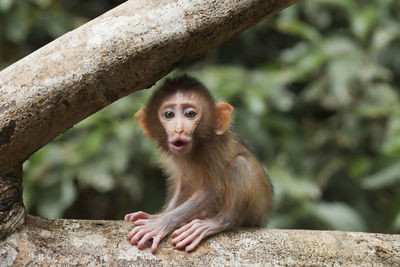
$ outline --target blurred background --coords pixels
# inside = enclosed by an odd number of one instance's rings
[[[179,68],[176,73],[187,72],[201,80],[212,92],[216,99],[229,101],[235,108],[233,128],[253,150],[271,177],[275,188],[275,209],[268,224],[269,228],[295,228],[396,233],[400,231],[400,111],[399,89],[400,75],[400,2],[396,0],[310,0],[300,2],[243,33],[200,58]],[[144,137],[133,117],[134,113],[146,103],[153,89],[136,93],[120,100],[83,121],[32,156],[24,166],[24,200],[27,210],[32,214],[50,218],[122,219],[125,213],[141,210],[155,213],[162,207],[165,196],[165,179],[157,165],[157,153],[154,145]],[[0,0],[0,70],[47,43],[123,2],[115,0]]]

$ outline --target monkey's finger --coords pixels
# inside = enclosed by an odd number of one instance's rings
[[[134,227],[136,228],[132,228],[134,229],[130,231],[128,235],[128,239],[130,239],[142,228],[138,227]]]
[[[130,240],[136,232],[133,231],[137,228],[134,229],[132,230],[128,233],[127,238]]]
[[[146,234],[146,231],[143,229],[139,231],[131,238],[131,244],[133,244],[133,245],[137,243],[142,237],[142,236]]]
[[[127,214],[126,216],[125,214],[124,220],[127,221],[131,221],[131,215],[133,214]]]
[[[147,218],[151,216],[152,215],[142,212],[136,212],[134,213],[126,214],[124,218],[125,221],[132,221],[143,218]]]
[[[153,238],[153,242],[151,248],[151,252],[154,253],[155,253],[162,238],[160,235],[158,235]]]
[[[147,232],[149,233],[144,234],[140,241],[137,245],[138,248],[141,249],[145,246],[146,242],[153,238],[154,234],[151,232]]]
[[[180,234],[172,240],[172,245],[175,245],[187,237],[195,231],[198,227],[197,227],[193,225],[190,228]]]
[[[205,231],[205,227],[198,227],[193,233],[188,236],[183,240],[177,244],[176,245],[175,247],[178,248],[182,248],[193,242],[199,236]]]
[[[172,236],[175,237],[179,235],[183,232],[187,230],[192,227],[193,223],[194,225],[193,221],[191,222],[188,224],[187,224],[176,230],[172,233]]]
[[[152,217],[153,216],[149,214],[142,211],[138,211],[140,212],[137,212],[130,214],[130,220],[133,221],[140,219],[148,219]]]
[[[148,222],[148,219],[140,219],[135,221],[134,220],[134,224],[135,226],[144,225]]]
[[[207,231],[205,231],[201,233],[190,245],[185,248],[185,251],[188,252],[193,251],[199,244],[203,239],[209,235]]]

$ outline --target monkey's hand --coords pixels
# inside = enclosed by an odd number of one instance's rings
[[[128,239],[133,245],[137,244],[138,249],[143,249],[147,241],[153,238],[153,242],[151,248],[152,253],[155,253],[161,240],[174,229],[172,225],[168,223],[168,219],[161,215],[151,215],[144,212],[136,212],[125,216],[125,221],[134,221],[135,227],[128,235]]]
[[[187,252],[194,250],[202,240],[208,236],[222,231],[227,229],[228,224],[221,221],[221,220],[214,218],[210,219],[203,219],[205,220],[196,219],[182,227],[173,232],[172,235],[174,238],[172,241],[172,245],[179,249],[185,248]]]

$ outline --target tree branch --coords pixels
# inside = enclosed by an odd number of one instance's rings
[[[126,238],[126,234],[131,230],[133,224],[121,221],[44,220],[37,217],[27,216],[27,222],[18,233],[14,233],[0,243],[0,262],[7,266],[24,266],[28,264],[35,266],[51,266],[55,264],[62,266],[112,266],[147,266],[154,265],[161,266],[165,265],[184,266],[227,266],[235,265],[288,266],[334,266],[397,266],[400,261],[400,235],[393,235],[342,232],[336,231],[277,230],[267,229],[247,229],[237,230],[217,235],[207,239],[194,252],[190,253],[173,249],[170,238],[162,242],[158,251],[153,255],[148,247],[139,251],[136,246],[132,246]]]

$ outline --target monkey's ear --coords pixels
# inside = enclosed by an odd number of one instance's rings
[[[137,121],[138,121],[140,126],[141,126],[143,132],[147,138],[152,139],[152,138],[148,129],[147,125],[145,121],[146,111],[147,111],[146,108],[143,108],[136,112],[134,116]]]
[[[230,128],[230,121],[231,115],[234,109],[231,105],[225,102],[220,102],[216,104],[216,108],[217,124],[215,132],[217,135],[221,135]]]

